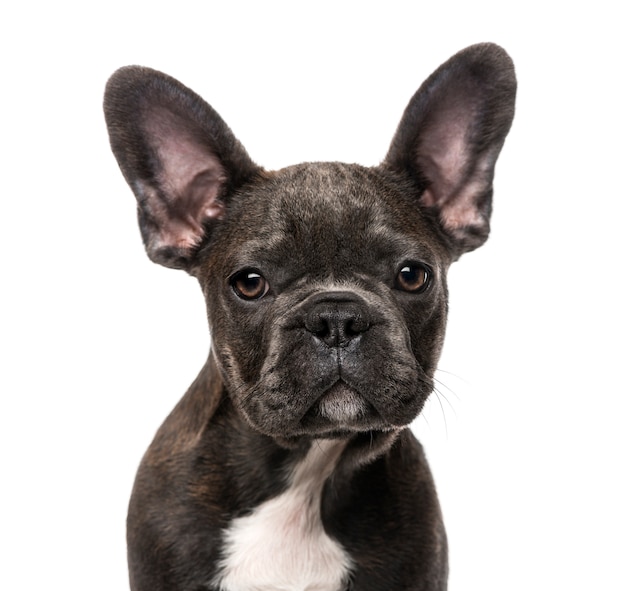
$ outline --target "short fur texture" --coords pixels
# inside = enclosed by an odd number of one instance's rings
[[[104,105],[112,149],[137,199],[140,230],[150,259],[161,264],[185,270],[197,278],[205,296],[213,347],[204,368],[158,432],[139,469],[128,514],[128,549],[131,589],[135,591],[259,591],[285,589],[316,591],[444,590],[447,578],[446,538],[434,484],[421,447],[408,428],[433,390],[433,378],[443,341],[447,311],[446,269],[464,253],[480,246],[488,237],[495,163],[513,120],[516,85],[513,64],[504,50],[492,44],[478,44],[459,52],[430,76],[409,103],[384,161],[374,168],[338,163],[306,163],[271,172],[256,165],[217,113],[195,93],[167,75],[136,65],[118,70],[107,83]]]

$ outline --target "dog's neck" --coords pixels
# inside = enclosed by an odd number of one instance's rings
[[[322,493],[327,482],[349,440],[313,440],[304,458],[289,468],[285,490],[257,506],[251,511],[233,520],[224,533],[224,547],[219,571],[214,580],[218,588],[224,591],[243,589],[269,590],[278,588],[310,590],[319,589],[338,590],[344,588],[353,565],[351,558],[342,546],[328,535],[322,521]]]
[[[252,428],[236,409],[227,394],[221,374],[212,354],[186,393],[159,430],[146,458],[147,462],[157,464],[177,455],[193,454],[199,465],[218,467],[206,473],[198,472],[195,489],[204,499],[221,505],[226,500],[232,514],[238,514],[279,493],[288,485],[289,477],[315,444],[328,446],[329,440],[319,440],[308,438],[278,440],[259,433]],[[355,471],[384,454],[397,438],[399,431],[373,432],[358,433],[344,440],[337,440],[338,457],[333,459],[333,481],[350,479]],[[323,473],[324,481],[332,475]]]

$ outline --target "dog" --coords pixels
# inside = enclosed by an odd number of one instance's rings
[[[446,270],[453,261],[484,243],[489,233],[495,164],[513,120],[516,88],[514,65],[504,49],[489,43],[472,46],[454,55],[428,78],[410,100],[382,164],[372,167],[339,163],[305,163],[270,172],[255,164],[218,114],[195,93],[164,73],[137,66],[121,68],[107,82],[104,107],[112,150],[137,200],[139,225],[148,256],[156,263],[186,271],[198,279],[206,300],[212,346],[205,366],[157,433],[139,467],[129,506],[127,533],[130,585],[133,591],[437,591],[447,589],[447,541],[433,480],[421,446],[408,429],[431,393],[444,335],[447,312]]]

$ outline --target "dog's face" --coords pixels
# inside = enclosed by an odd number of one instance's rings
[[[432,222],[418,214],[399,186],[380,172],[353,165],[331,164],[307,164],[284,169],[237,196],[231,204],[231,214],[216,230],[207,248],[200,254],[197,273],[206,295],[214,350],[227,379],[229,392],[250,422],[265,434],[287,436],[336,434],[341,432],[388,429],[406,425],[415,417],[432,388],[432,377],[442,340],[446,311],[445,271],[450,257]]]
[[[301,164],[270,174],[254,164],[218,115],[196,95],[170,77],[144,68],[123,68],[110,80],[104,104],[113,150],[138,200],[140,225],[150,258],[168,266],[184,268],[198,278],[206,298],[214,353],[232,401],[257,431],[278,438],[338,436],[355,432],[392,431],[411,423],[433,389],[433,376],[443,340],[447,306],[446,271],[452,260],[483,243],[488,235],[494,165],[513,117],[515,79],[509,57],[495,45],[478,45],[456,55],[433,74],[411,100],[384,162],[375,169],[336,163]]]

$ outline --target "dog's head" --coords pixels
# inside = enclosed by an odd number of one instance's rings
[[[433,377],[443,340],[447,306],[446,270],[453,260],[482,244],[488,236],[494,166],[512,121],[516,83],[512,62],[500,47],[483,43],[461,51],[432,74],[410,101],[383,164],[372,168],[336,163],[301,164],[271,173],[256,166],[216,112],[197,95],[167,75],[140,67],[123,68],[114,74],[106,87],[105,110],[113,151],[137,199],[141,232],[150,258],[163,265],[185,269],[198,278],[206,298],[214,352],[228,391],[237,408],[255,429],[272,437],[335,436],[356,432],[396,430],[412,422],[433,388]]]

